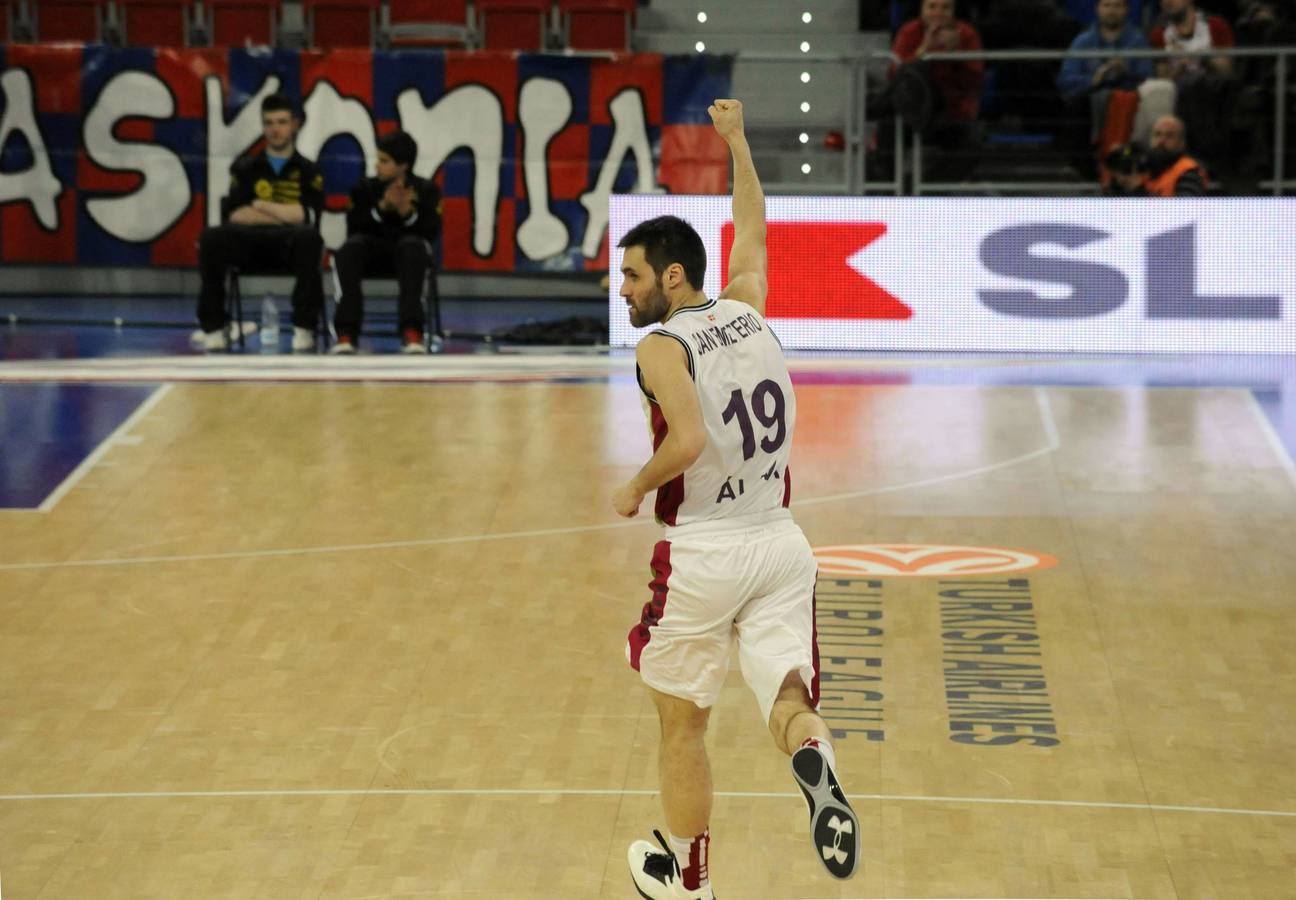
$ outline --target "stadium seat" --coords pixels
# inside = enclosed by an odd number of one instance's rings
[[[380,0],[303,0],[303,10],[306,26],[307,43],[311,46],[327,49],[338,47],[373,47]]]
[[[476,44],[476,33],[469,14],[467,0],[390,0],[383,8],[382,33],[386,44],[392,46],[450,46],[471,47]]]
[[[549,0],[476,0],[476,7],[483,46],[487,49],[538,51],[544,48],[550,5]]]
[[[208,19],[207,31],[214,46],[273,45],[276,40],[281,0],[205,0],[204,5]]]
[[[0,0],[0,43],[8,43],[12,34],[15,32],[12,22],[15,17],[15,3],[7,2],[7,0]]]
[[[106,0],[41,0],[33,4],[34,10],[35,39],[41,43],[64,42],[98,43],[101,39],[103,22],[107,5]]]
[[[598,50],[627,51],[631,45],[631,34],[636,8],[636,0],[560,0],[559,8],[565,45],[572,50]]]
[[[188,44],[193,10],[193,0],[116,0],[120,25],[122,29],[124,42],[130,46],[180,47]]]
[[[439,291],[437,254],[433,248],[432,261],[427,270],[421,297],[425,320],[424,333],[424,348],[429,353],[439,353],[444,346],[445,334],[442,324],[440,295]],[[335,309],[341,303],[342,291],[337,269],[336,258],[331,253],[327,266],[331,273],[330,283],[331,287],[324,306],[324,317],[327,324],[333,322],[329,306]],[[364,281],[382,280],[394,282],[398,281],[394,262],[381,256],[365,268]],[[326,349],[332,333],[331,327],[326,324],[324,341]]]

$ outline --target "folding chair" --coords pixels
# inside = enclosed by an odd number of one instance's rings
[[[284,276],[285,272],[283,266],[241,266],[236,263],[227,263],[224,270],[223,278],[226,284],[225,299],[225,311],[227,321],[237,323],[238,327],[237,340],[241,351],[246,349],[246,337],[243,325],[244,319],[241,286],[241,277],[245,275],[258,276]],[[327,314],[327,297],[321,304],[319,320],[316,327],[317,344],[321,343],[326,351],[330,340],[330,332]],[[221,198],[221,223],[228,223],[231,210],[229,196]],[[233,351],[233,341],[229,341],[226,348],[229,353]]]
[[[309,46],[326,49],[337,47],[373,47],[380,0],[303,0],[303,9],[306,25],[307,42]]]
[[[103,26],[107,11],[107,0],[37,0],[33,5],[34,40],[42,43],[63,42],[97,43],[102,40]]]
[[[442,328],[440,295],[437,279],[438,267],[434,252],[426,274],[421,300],[424,313],[424,346],[429,353],[438,353],[443,348],[445,336]],[[379,263],[368,267],[362,281],[381,280],[395,281],[398,277],[391,259],[384,259]],[[333,304],[335,308],[341,301],[341,286],[335,256],[330,265]],[[331,317],[329,317],[329,333],[332,334]]]
[[[281,0],[204,0],[204,9],[207,20],[205,28],[213,46],[222,47],[252,45],[273,46],[276,42],[281,11]]]
[[[539,51],[544,48],[550,5],[549,0],[476,0],[475,4],[479,22],[478,30],[481,35],[484,48],[527,51]]]
[[[389,0],[382,8],[381,34],[385,46],[456,46],[471,48],[477,44],[477,34],[470,15],[467,0]]]
[[[191,0],[116,0],[124,44],[131,46],[180,47],[189,45],[191,29],[196,18],[195,3]]]
[[[241,351],[246,349],[246,337],[243,326],[243,306],[240,280],[242,276],[284,276],[284,268],[276,267],[240,266],[233,262],[225,266],[226,298],[226,315],[230,321],[238,324],[237,342]],[[320,306],[319,320],[316,324],[315,332],[317,345],[327,350],[331,341],[331,324],[328,319],[327,302],[322,302]],[[233,352],[233,340],[227,344],[227,352]]]
[[[601,50],[622,52],[630,49],[637,0],[560,0],[559,5],[561,28],[565,46],[573,50],[597,51]]]

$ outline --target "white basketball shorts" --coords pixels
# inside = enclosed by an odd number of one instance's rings
[[[641,620],[628,634],[627,657],[647,685],[666,694],[686,699],[705,709],[715,704],[728,671],[732,647],[736,641],[742,675],[757,699],[767,723],[780,686],[789,672],[798,671],[816,708],[819,702],[819,656],[816,642],[814,596],[817,567],[808,541],[785,509],[761,515],[757,525],[724,530],[721,522],[671,529],[670,539],[657,542],[652,561],[652,598],[643,608]]]

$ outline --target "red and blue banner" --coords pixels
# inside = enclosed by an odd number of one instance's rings
[[[705,111],[713,99],[729,95],[731,60],[725,57],[640,54],[601,58],[475,52],[331,50],[115,48],[96,45],[10,45],[0,48],[0,258],[5,263],[70,263],[101,266],[193,266],[200,229],[217,222],[232,160],[260,147],[260,99],[276,90],[301,101],[304,117],[297,148],[322,165],[328,204],[321,230],[331,248],[345,240],[344,208],[350,185],[374,169],[377,137],[401,127],[420,144],[415,173],[436,178],[444,196],[441,264],[447,270],[570,272],[607,268],[608,196],[614,193],[724,193],[727,185],[727,153]]]

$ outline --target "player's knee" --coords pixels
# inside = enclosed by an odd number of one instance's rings
[[[798,699],[777,699],[773,705],[770,715],[768,725],[771,736],[776,746],[780,749],[784,749],[785,738],[788,726],[792,719],[802,712],[808,711],[809,707]]]
[[[810,699],[810,695],[799,670],[794,670],[787,673],[776,695],[776,704],[793,704],[806,709],[813,709]]]
[[[700,740],[706,732],[710,709],[699,707],[687,700],[654,692],[653,696],[657,709],[663,741],[685,741]]]
[[[780,687],[771,709],[768,725],[772,737],[778,749],[786,749],[785,744],[787,729],[792,719],[801,714],[814,712],[809,693],[798,671],[793,671],[788,673]]]

